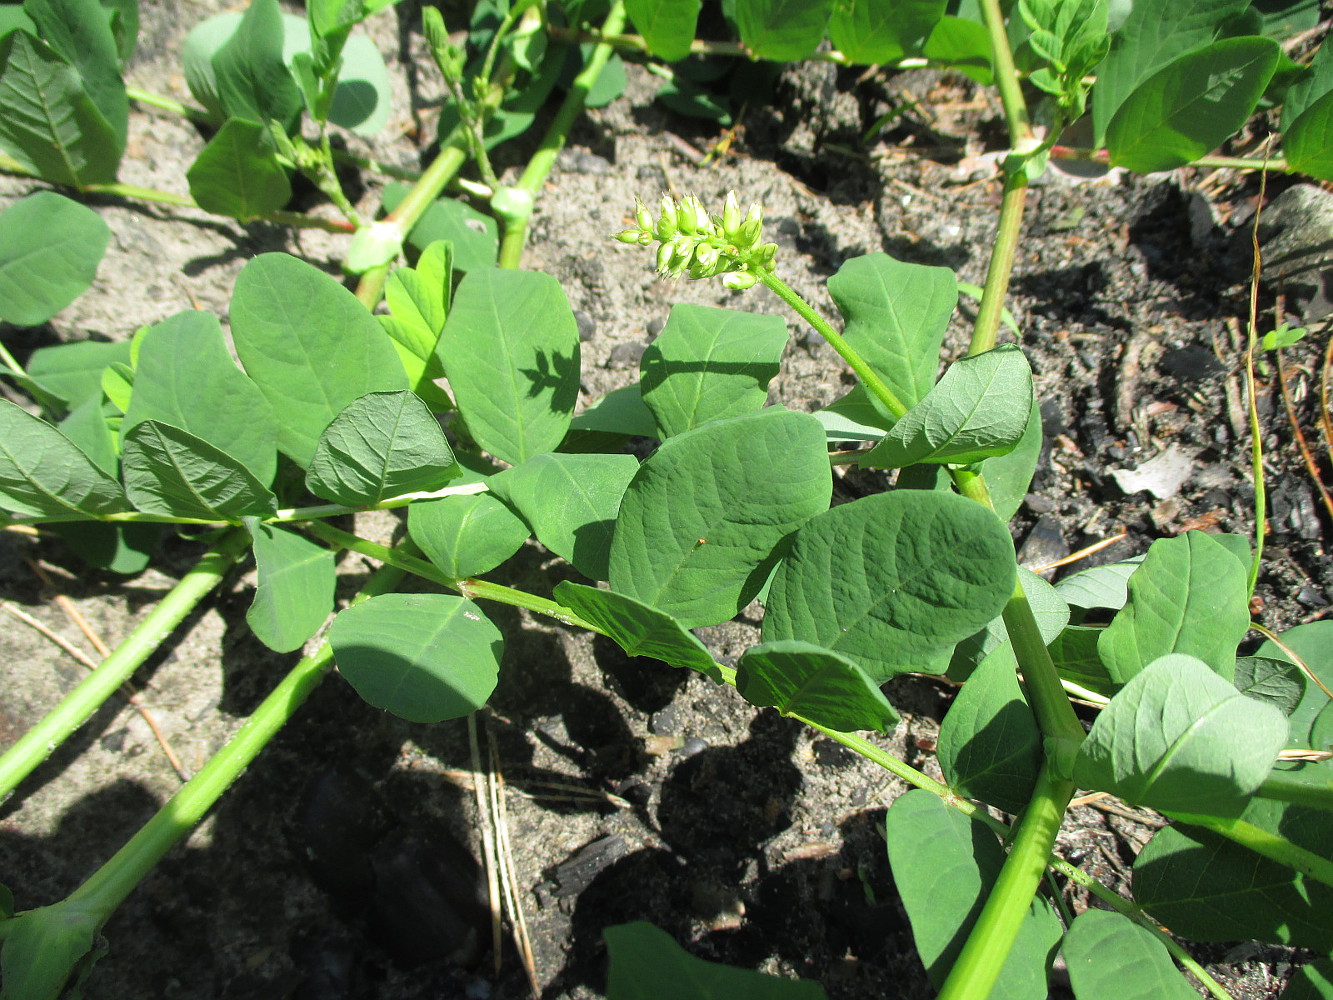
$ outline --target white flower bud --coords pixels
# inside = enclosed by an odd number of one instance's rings
[[[725,274],[722,279],[724,285],[728,288],[735,290],[744,290],[752,287],[759,281],[755,274],[745,271],[738,271]]]
[[[740,207],[734,191],[729,191],[726,197],[721,218],[721,225],[724,234],[731,238],[742,222]]]

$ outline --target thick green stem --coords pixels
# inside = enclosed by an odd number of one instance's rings
[[[453,580],[427,561],[406,555],[388,547],[366,540],[325,523],[316,521],[305,525],[306,531],[332,545],[350,550],[396,567],[459,593],[470,599],[480,598],[530,610],[569,625],[600,633],[602,631],[554,601],[501,585],[475,579]]]
[[[982,18],[990,38],[995,83],[1000,95],[1005,114],[1011,145],[1020,152],[1031,142],[1033,135],[1020,81],[1008,40],[1008,32],[999,0],[979,0]]]
[[[0,802],[6,797],[72,733],[88,719],[132,675],[206,595],[220,583],[224,575],[248,547],[250,539],[244,529],[233,529],[223,536],[162,600],[137,628],[90,674],[51,711],[0,756]]]
[[[991,815],[972,801],[960,797],[947,786],[931,778],[856,734],[836,731],[809,720],[796,716],[800,721],[888,770],[908,783],[937,795],[949,806],[982,823],[1007,841],[1013,832],[1009,825]],[[1086,889],[1113,909],[1135,921],[1156,936],[1176,959],[1194,975],[1217,1000],[1234,1000],[1223,987],[1171,936],[1143,914],[1136,905],[1103,885],[1095,878],[1056,855],[1052,854],[1045,860],[1050,869]]]
[[[527,211],[503,216],[505,227],[499,254],[499,266],[503,268],[519,267],[531,216],[531,204],[540,193],[577,117],[583,112],[587,97],[614,50],[614,45],[604,38],[595,45],[584,66],[575,78],[539,146],[530,159],[516,186],[531,197],[526,201]],[[602,36],[616,35],[624,28],[626,17],[623,0],[615,0],[603,23]]]
[[[908,409],[893,392],[836,330],[802,298],[772,271],[756,271],[760,281],[810,324],[841,356],[870,392],[897,418],[903,416]]]
[[[1021,168],[1006,172],[997,236],[991,253],[986,280],[969,348],[969,356],[994,348],[1000,324],[1019,240],[1028,184],[1026,171]]]
[[[1322,784],[1301,780],[1275,772],[1261,784],[1255,794],[1261,797],[1333,812],[1333,774],[1328,774]]]
[[[1067,807],[1075,789],[1072,782],[1057,777],[1049,758],[1041,770],[1033,797],[1019,822],[1010,853],[962,950],[939,995],[940,1000],[985,1000],[989,995],[1011,950],[1041,882]]]
[[[1272,833],[1242,819],[1222,819],[1190,815],[1179,818],[1180,822],[1202,827],[1272,860],[1276,861],[1326,885],[1333,886],[1333,861],[1296,845],[1279,834]]]
[[[132,837],[124,846],[68,898],[70,903],[99,910],[104,920],[176,843],[188,834],[306,700],[331,668],[333,655],[326,640],[314,654],[302,658],[253,713],[239,732]],[[353,603],[394,590],[404,573],[389,565],[374,573]]]

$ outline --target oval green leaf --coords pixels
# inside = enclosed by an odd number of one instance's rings
[[[1136,997],[1150,997],[1156,1000],[1196,1000],[1198,995],[1176,968],[1164,944],[1149,931],[1122,914],[1104,910],[1088,910],[1076,917],[1066,933],[1062,946],[1075,996],[1080,1000],[1124,1000]]]
[[[1139,85],[1118,108],[1105,133],[1111,164],[1144,173],[1181,167],[1210,152],[1242,126],[1254,109],[1277,66],[1281,50],[1277,42],[1256,36],[1221,40],[1177,58]]]
[[[409,509],[409,533],[431,562],[450,579],[461,580],[490,571],[515,554],[529,536],[529,527],[497,498],[482,493],[448,496],[434,500],[414,502]]]
[[[901,673],[929,669],[956,644],[998,616],[1013,592],[1016,569],[1012,543],[1006,527],[983,507],[954,494],[899,489],[836,507],[807,522],[797,533],[773,580],[763,626],[763,640],[802,639],[854,658],[879,683]]]
[[[969,464],[1013,451],[1026,430],[1033,405],[1032,371],[1022,350],[1014,345],[1004,345],[983,353],[962,358],[948,368],[936,386],[897,422],[882,442],[859,459],[862,467],[899,468],[918,463]]]
[[[15,514],[73,520],[129,510],[129,506],[122,487],[58,430],[7,400],[0,400],[0,506]]]
[[[496,686],[504,638],[473,602],[450,595],[418,594],[386,594],[348,608],[336,617],[327,635],[339,670],[365,701],[410,722],[431,723],[461,717],[482,707]]]
[[[611,548],[609,579],[612,589],[671,614],[686,628],[716,624],[732,617],[758,594],[779,557],[786,536],[829,505],[831,480],[822,428],[811,415],[772,408],[754,414],[715,421],[670,439],[641,465],[622,499]]]
[[[786,323],[779,317],[690,304],[675,304],[662,331],[644,353],[641,363],[641,394],[664,439],[711,421],[758,411],[765,403],[769,381],[779,373],[781,357],[788,338]]]
[[[694,669],[720,682],[721,676],[713,657],[699,639],[668,614],[621,594],[563,580],[554,590],[555,599],[612,639],[630,656],[646,656],[661,660],[672,666]]]
[[[346,405],[367,393],[407,389],[406,376],[395,349],[374,317],[345,287],[313,266],[283,253],[268,253],[251,260],[238,275],[231,303],[231,329],[236,348],[245,369],[270,402],[277,417],[280,449],[302,467],[309,465],[321,433]]]
[[[794,715],[837,731],[871,730],[887,733],[899,722],[899,715],[877,686],[855,662],[839,654],[800,640],[782,640],[753,646],[741,656],[737,667],[736,688],[745,699],[758,707],[775,707],[784,715]]]
[[[485,269],[470,272],[460,284],[437,348],[457,404],[479,446],[514,466],[536,455],[556,450],[567,432],[579,389],[579,344],[577,324],[559,281],[547,274],[513,270]]]
[[[941,724],[937,749],[939,762],[948,784],[962,795],[981,799],[1010,813],[1019,814],[1030,801],[1042,760],[1042,737],[1018,680],[1018,665],[1010,645],[1006,642],[983,660],[970,675]]]
[[[272,484],[277,466],[277,431],[272,408],[262,391],[236,366],[229,352],[218,319],[212,314],[187,310],[146,329],[140,342],[129,407],[121,424],[122,435],[149,418],[178,427],[206,441],[235,458],[261,483]]]
[[[623,493],[640,465],[632,455],[546,453],[495,476],[490,480],[491,490],[511,506],[528,522],[540,543],[572,564],[577,570],[593,580],[605,580],[609,574],[609,557],[612,536]]]
[[[276,652],[289,652],[298,649],[323,625],[333,607],[336,578],[334,553],[328,548],[275,525],[264,524],[253,518],[245,518],[252,538],[258,577],[256,593],[246,615],[247,623],[260,641]]]
[[[347,506],[369,505],[409,493],[439,489],[460,471],[441,427],[424,402],[409,390],[367,394],[347,405],[322,433],[306,474],[306,487],[317,496]]]
[[[690,46],[694,38],[697,19],[702,6],[701,0],[626,0],[626,11],[634,25],[643,37],[650,53],[668,62],[684,59],[690,52]]]
[[[0,216],[0,320],[20,326],[35,326],[46,322],[90,288],[109,241],[110,229],[95,211],[52,192],[42,191],[13,203]]]
[[[287,169],[279,161],[271,134],[263,125],[235,118],[228,120],[203,149],[187,172],[190,193],[200,207],[215,214],[232,217],[244,221],[267,215],[284,207],[293,195]]]
[[[1098,651],[1112,679],[1119,684],[1127,681],[1150,662],[1169,653],[1185,653],[1205,661],[1219,676],[1230,679],[1234,672],[1236,647],[1249,629],[1247,566],[1223,544],[1200,531],[1188,531],[1182,536],[1154,541],[1138,569],[1128,578],[1126,603],[1099,638]]]
[[[932,983],[941,987],[975,922],[1006,858],[996,835],[983,824],[946,805],[941,798],[926,790],[914,789],[894,800],[887,814],[886,829],[888,852],[895,883],[909,918],[916,947]],[[1044,1000],[1048,994],[1047,977],[1062,931],[1058,918],[1045,898],[1038,896],[1033,902],[990,995],[990,1000]]]
[[[1157,659],[1132,678],[1100,714],[1077,755],[1073,775],[1079,786],[1112,792],[1132,804],[1178,813],[1229,817],[1241,814],[1248,796],[1267,778],[1277,754],[1287,744],[1287,718],[1275,707],[1248,699],[1196,657],[1173,653]]]
[[[805,59],[814,53],[823,37],[833,6],[832,0],[735,0],[733,11],[743,44],[755,57],[777,61],[793,61]]]
[[[122,454],[122,475],[126,493],[138,510],[148,513],[208,520],[232,520],[243,515],[268,515],[276,512],[276,497],[234,458],[195,435],[166,423],[149,420],[136,425],[125,437]]]

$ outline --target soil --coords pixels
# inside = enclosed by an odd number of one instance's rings
[[[494,616],[509,639],[501,682],[480,730],[507,782],[507,824],[542,997],[596,998],[605,984],[604,926],[649,918],[705,958],[820,980],[833,1000],[932,996],[887,866],[882,833],[884,810],[905,786],[828,740],[699,677],[624,656],[616,646],[503,607]],[[148,877],[104,930],[110,949],[85,988],[98,998],[518,998],[530,988],[507,937],[497,975],[479,895],[467,725],[414,726],[370,709],[336,676],[326,682],[195,833]],[[763,288],[732,294],[715,282],[659,281],[643,252],[609,243],[636,198],[694,192],[710,205],[732,189],[763,204],[785,278],[835,320],[822,283],[849,257],[874,251],[956,269],[963,281],[982,284],[1000,198],[994,162],[1003,120],[992,94],[957,75],[854,73],[812,63],[776,78],[770,105],[747,107],[726,153],[700,164],[721,127],[674,115],[652,100],[657,80],[631,65],[626,96],[581,118],[540,202],[525,265],[557,276],[581,319],[585,404],[637,378],[637,359],[676,301],[782,314],[794,334],[773,400],[810,410],[843,394],[851,380],[834,353]],[[1090,183],[1051,170],[1032,191],[1010,303],[1036,372],[1049,447],[1014,529],[1024,563],[1039,567],[1098,540],[1122,536],[1078,567],[1123,559],[1188,528],[1251,532],[1254,506],[1240,369],[1256,180],[1192,170],[1140,178],[1114,172]],[[181,782],[139,714],[117,699],[85,726],[0,807],[0,872],[22,908],[64,897],[150,816]],[[225,312],[236,273],[255,253],[284,249],[335,272],[346,238],[224,220],[116,199],[99,200],[114,239],[94,289],[42,329],[3,331],[19,360],[46,343],[119,338],[184,308]],[[295,658],[267,651],[244,627],[254,573],[241,569],[175,633],[136,679],[144,701],[189,771],[221,746]],[[0,535],[0,596],[79,645],[84,641],[54,598],[64,594],[109,644],[126,635],[199,554],[184,540],[164,541],[153,568],[129,579],[89,571],[54,540]],[[1260,400],[1270,472],[1272,534],[1259,589],[1262,621],[1279,630],[1327,614],[1333,571],[1323,554],[1330,527],[1295,445],[1269,369]],[[370,152],[389,162],[418,167],[428,152],[430,108],[440,98],[409,1],[371,23],[399,89],[392,125]],[[1,637],[0,747],[13,740],[81,678],[82,667],[37,632],[6,615]],[[1118,889],[1153,821],[1082,806],[1070,814],[1059,847],[1072,860]],[[186,168],[204,141],[194,127],[157,111],[136,109],[122,180],[184,193]],[[137,86],[187,99],[176,57],[184,32],[221,3],[144,2],[142,41],[128,77]],[[879,744],[934,775],[933,735],[954,691],[933,679],[898,679],[888,689],[906,721]],[[1235,997],[1274,998],[1300,953],[1240,943],[1195,949]],[[542,593],[575,572],[533,543],[495,579]],[[1321,359],[1316,334],[1287,352],[1291,386],[1308,429]],[[1153,495],[1117,474],[1173,449],[1186,468],[1182,486]],[[700,635],[724,661],[755,641],[759,609]],[[836,487],[844,499],[882,489],[882,477],[848,471]],[[947,357],[963,353],[970,316],[965,303],[948,338]],[[343,597],[370,571],[360,556],[342,560]],[[357,519],[360,531],[388,537],[398,522],[383,514]],[[920,100],[867,142],[862,136],[888,108]],[[31,186],[0,177],[6,201]],[[520,164],[536,130],[508,153]],[[373,206],[379,181],[359,193]]]

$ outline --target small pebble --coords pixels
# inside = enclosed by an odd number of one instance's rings
[[[577,324],[579,340],[586,343],[592,339],[596,330],[596,322],[591,316],[584,312],[575,310],[574,315]]]
[[[676,752],[676,756],[682,759],[687,759],[696,755],[704,750],[708,748],[708,744],[704,739],[697,737],[689,737],[685,742],[683,746]]]
[[[642,342],[630,342],[615,345],[610,352],[608,361],[610,366],[621,365],[625,366],[638,365],[648,345]]]
[[[613,167],[606,159],[595,154],[584,152],[577,156],[574,163],[574,169],[579,173],[595,175],[609,174]]]

